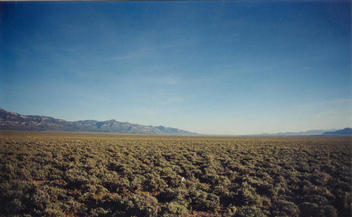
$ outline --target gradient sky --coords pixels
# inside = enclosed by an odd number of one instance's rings
[[[352,122],[351,59],[351,26],[350,2],[311,2],[307,1],[278,3],[274,1],[264,2],[255,1],[251,2],[187,2],[97,2],[11,3],[0,3],[0,108],[23,114],[40,114],[68,120],[94,119],[99,120],[113,119],[141,124],[170,126],[201,133],[220,134],[248,134],[350,127]]]

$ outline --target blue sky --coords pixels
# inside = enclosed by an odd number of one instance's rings
[[[41,114],[69,120],[92,119],[99,120],[113,119],[148,125],[164,125],[202,133],[219,134],[246,134],[270,132],[339,128],[350,126],[352,120],[350,2],[332,2],[287,1],[280,3],[275,1],[261,2],[227,1],[215,2],[182,2],[106,2],[4,3],[0,3],[0,108],[24,114]]]

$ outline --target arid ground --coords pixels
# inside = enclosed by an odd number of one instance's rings
[[[351,168],[352,150],[351,137],[318,136],[314,137],[207,137],[153,136],[104,134],[0,131],[0,216],[191,216],[243,216],[334,217],[338,216],[347,217],[351,216]]]

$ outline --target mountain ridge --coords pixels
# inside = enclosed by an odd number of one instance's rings
[[[352,128],[346,128],[342,129],[333,131],[324,132],[323,135],[351,135],[352,137]]]
[[[24,115],[14,112],[10,112],[0,108],[0,130],[27,130],[50,131],[59,131],[82,132],[100,132],[115,133],[130,134],[165,135],[199,135],[196,133],[187,131],[175,128],[170,127],[158,126],[150,126],[131,123],[127,122],[123,122],[117,121],[113,119],[104,121],[90,120],[68,121],[61,119],[54,118],[49,116],[31,115]]]
[[[334,129],[327,129],[325,130],[313,130],[299,131],[283,132],[269,133],[263,134],[261,135],[278,136],[295,136],[316,135],[321,135],[326,132],[332,130],[336,130]]]

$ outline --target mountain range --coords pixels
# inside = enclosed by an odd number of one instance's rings
[[[343,128],[345,129],[335,130],[337,129],[315,130],[311,130],[295,132],[282,132],[266,134],[260,134],[260,136],[301,136],[320,135],[352,135],[352,128]]]
[[[325,132],[322,134],[327,135],[352,135],[352,128],[345,128],[344,129],[333,131]]]
[[[103,132],[110,133],[133,134],[167,135],[201,135],[196,133],[191,132],[175,128],[160,126],[150,126],[128,123],[130,122],[120,122],[115,120],[99,121],[94,120],[68,121],[47,116],[31,115],[23,115],[13,112],[9,112],[0,108],[0,130],[22,130],[45,131],[60,131],[83,132]],[[316,135],[348,135],[352,136],[352,128],[346,128],[338,130],[334,129],[328,130],[313,130],[297,132],[282,132],[270,134],[261,134],[256,136],[293,136]]]
[[[92,120],[72,121],[68,121],[51,117],[46,116],[32,115],[23,115],[13,112],[9,112],[3,109],[0,109],[0,130],[22,130],[45,131],[61,131],[84,132],[107,132],[111,133],[134,134],[141,134],[164,135],[198,135],[195,133],[175,128],[160,126],[148,126],[136,124],[125,122],[121,122],[114,120],[100,121]]]

